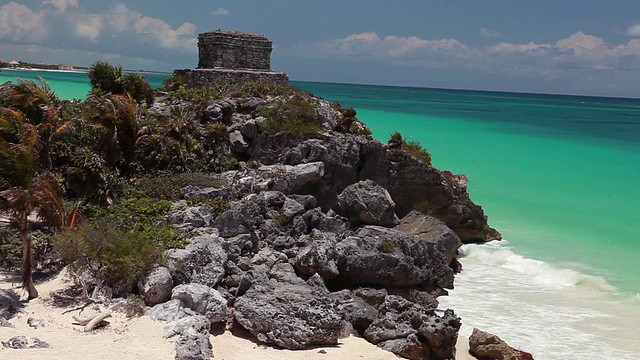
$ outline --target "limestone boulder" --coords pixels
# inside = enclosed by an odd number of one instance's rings
[[[447,258],[431,243],[412,235],[389,228],[368,225],[358,229],[353,235],[346,238],[337,244],[336,249],[338,256],[338,268],[339,276],[335,279],[356,286],[387,286],[400,287],[419,286],[432,289],[441,288],[453,288],[453,271],[448,265]]]
[[[337,241],[334,234],[328,233],[323,233],[314,229],[311,234],[304,237],[309,245],[299,251],[296,257],[296,268],[304,274],[311,276],[317,273],[325,280],[334,279],[339,273],[337,264],[338,260],[338,253],[336,250]]]
[[[447,256],[448,262],[451,262],[455,257],[457,250],[462,246],[462,242],[455,232],[450,229],[444,222],[432,216],[426,215],[414,210],[401,219],[399,225],[394,228],[396,229],[418,237],[434,244],[439,251]]]
[[[376,345],[408,359],[419,360],[433,359],[438,360],[450,360],[455,359],[456,350],[455,346],[461,324],[460,318],[456,317],[452,310],[446,310],[442,316],[438,315],[433,309],[426,309],[399,296],[389,295],[379,309],[378,316],[365,331],[364,335],[367,340]]]
[[[336,212],[341,215],[346,217],[355,225],[365,224],[392,227],[398,223],[398,219],[395,213],[395,203],[387,191],[387,190],[370,180],[364,180],[348,186],[344,190],[338,197],[338,202]]]
[[[533,356],[528,353],[511,347],[505,342],[497,336],[474,328],[472,334],[469,338],[469,353],[479,359],[512,360],[533,360]]]
[[[171,297],[171,292],[173,288],[173,279],[171,273],[167,267],[158,267],[138,282],[138,289],[141,296],[143,296],[144,300],[147,305],[151,306],[168,301]]]
[[[198,236],[190,239],[189,244],[183,249],[173,249],[166,252],[167,262],[167,267],[171,273],[175,284],[194,283],[202,284],[208,286],[214,286],[220,282],[225,274],[224,264],[228,261],[228,255],[224,240],[215,233]]]
[[[174,288],[171,296],[172,300],[179,300],[182,306],[190,309],[205,316],[212,324],[221,322],[227,320],[229,316],[229,310],[227,304],[227,300],[216,290],[204,285],[192,283],[180,285]]]
[[[302,349],[316,345],[336,345],[342,328],[342,319],[336,310],[336,302],[329,296],[329,292],[324,288],[307,284],[296,285],[286,282],[272,282],[255,284],[243,295],[236,299],[234,306],[234,315],[237,322],[243,327],[249,331],[261,342],[267,344],[274,344],[289,349]]]

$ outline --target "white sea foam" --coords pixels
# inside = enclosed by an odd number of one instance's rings
[[[513,252],[505,241],[484,245],[465,245],[461,250],[460,260],[463,265],[463,272],[456,276],[455,289],[450,292],[450,297],[440,297],[441,308],[453,307],[463,320],[462,336],[469,336],[474,326],[498,335],[512,345],[532,353],[537,360],[576,359],[640,359],[640,343],[636,342],[637,333],[640,328],[640,304],[614,296],[615,289],[602,278],[584,274],[575,270],[555,267],[544,262],[526,258]]]

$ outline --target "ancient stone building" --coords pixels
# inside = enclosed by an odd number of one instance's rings
[[[288,76],[284,73],[275,72],[271,70],[270,63],[272,48],[272,42],[264,35],[238,31],[223,31],[220,30],[198,34],[198,48],[199,56],[198,69],[178,69],[174,71],[174,75],[185,76],[191,86],[204,87],[216,82],[223,82],[229,84],[241,84],[248,81],[261,82],[271,84],[288,84]]]

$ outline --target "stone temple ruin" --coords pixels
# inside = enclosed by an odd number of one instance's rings
[[[178,69],[174,70],[174,76],[184,76],[190,85],[196,87],[205,87],[217,82],[236,85],[250,81],[266,83],[272,85],[284,85],[288,83],[288,74],[271,70],[270,63],[272,48],[272,42],[264,35],[238,31],[224,31],[219,30],[198,34],[199,63],[197,69]]]

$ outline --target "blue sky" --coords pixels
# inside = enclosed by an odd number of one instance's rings
[[[275,70],[288,72],[292,80],[302,80],[466,89],[640,97],[640,1],[636,0],[542,0],[534,1],[496,0],[454,0],[346,1],[328,0],[311,2],[298,0],[245,1],[241,0],[213,1],[124,0],[120,2],[69,0],[17,0],[12,2],[0,1],[0,59],[88,65],[97,60],[104,60],[126,68],[170,71],[176,68],[195,67],[197,63],[197,33],[220,29],[242,30],[266,34],[274,43],[272,66]]]

